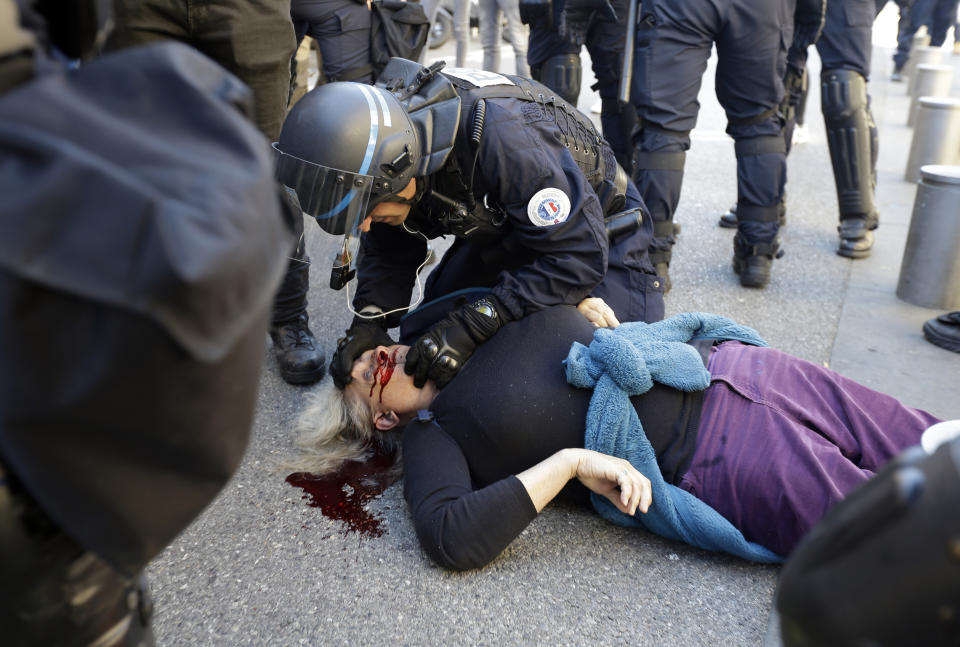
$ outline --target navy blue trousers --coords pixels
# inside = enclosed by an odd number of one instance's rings
[[[601,124],[604,137],[610,144],[618,160],[629,171],[622,162],[633,156],[632,138],[636,123],[636,116],[633,106],[618,106],[617,101],[626,31],[627,0],[610,0],[618,16],[619,22],[610,21],[603,17],[594,17],[587,34],[586,46],[591,58],[592,68],[597,81],[595,88],[602,101]],[[563,5],[562,0],[555,0],[553,4],[553,26],[543,19],[530,24],[527,59],[532,68],[540,65],[553,56],[568,54],[579,54],[581,48],[570,43],[558,35],[556,28]]]
[[[632,95],[642,126],[634,138],[638,165],[633,178],[654,219],[655,237],[650,253],[654,262],[668,261],[673,240],[672,220],[681,192],[684,152],[690,148],[689,132],[695,127],[699,106],[697,96],[713,45],[717,47],[716,94],[728,117],[727,131],[738,143],[738,210],[774,213],[781,201],[786,180],[786,158],[781,136],[784,120],[777,109],[783,97],[787,47],[793,34],[793,7],[783,0],[644,0],[638,27]],[[752,244],[775,241],[779,227],[776,216],[760,221],[740,218],[740,232],[746,242]],[[747,140],[766,141],[749,155]],[[769,150],[774,137],[781,139],[780,150]]]

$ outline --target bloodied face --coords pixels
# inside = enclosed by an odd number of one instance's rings
[[[394,345],[389,347],[381,346],[364,352],[355,362],[351,373],[352,379],[346,390],[350,396],[366,402],[371,410],[376,427],[381,430],[387,430],[399,424],[404,424],[414,417],[418,410],[428,408],[437,392],[435,385],[430,381],[421,389],[414,386],[413,377],[406,374],[402,368],[410,346]]]

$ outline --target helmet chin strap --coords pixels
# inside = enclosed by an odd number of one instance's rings
[[[427,252],[424,259],[415,271],[415,279],[418,293],[417,297],[413,303],[405,307],[396,308],[387,312],[365,313],[357,312],[352,306],[352,300],[350,296],[349,280],[344,291],[346,297],[347,309],[354,315],[363,319],[373,319],[387,316],[394,313],[408,311],[415,308],[422,302],[424,295],[424,291],[420,276],[423,269],[428,263],[431,251],[428,246]],[[426,242],[428,241],[427,237],[419,231],[408,228],[406,223],[401,223],[402,228],[409,233],[419,236]],[[354,272],[354,276],[350,280],[354,280],[356,276]]]

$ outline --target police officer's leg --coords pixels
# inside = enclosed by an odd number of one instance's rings
[[[603,134],[613,149],[619,164],[632,176],[633,172],[633,147],[632,138],[637,126],[636,108],[630,103],[622,104],[618,101],[618,97],[622,68],[623,51],[626,32],[625,18],[628,9],[626,0],[614,0],[612,3],[620,21],[614,22],[602,17],[595,17],[587,37],[587,48],[591,57],[592,66],[597,82],[592,88],[597,91],[601,99],[601,111],[600,116]]]
[[[173,40],[190,43],[189,18],[183,3],[172,0],[114,0],[114,28],[110,33],[104,48],[104,52],[111,52],[138,45]]]
[[[786,46],[792,36],[792,21],[785,3],[773,0],[759,17],[754,6],[734,4],[727,23],[717,40],[718,61],[716,75],[717,96],[728,117],[727,131],[736,141],[738,188],[738,232],[734,240],[733,266],[743,286],[764,287],[769,279],[772,261],[780,255],[778,238],[780,209],[786,178],[786,147],[782,131],[784,123],[781,108],[784,93],[782,80],[786,71]]]
[[[423,0],[421,3],[427,19],[431,26],[435,23],[440,3],[440,0]],[[430,47],[424,46],[423,48],[418,62],[425,64],[427,53]]]
[[[737,214],[738,232],[734,239],[733,269],[740,277],[740,284],[747,287],[764,287],[769,279],[772,261],[782,255],[778,238],[783,202],[782,198],[786,177],[786,149],[782,134],[773,135],[745,136],[737,133],[735,148],[737,160],[738,186]]]
[[[515,67],[517,76],[530,77],[530,69],[527,60],[527,42],[520,17],[518,0],[498,0],[506,22],[506,34],[510,41],[515,57]]]
[[[581,88],[582,70],[581,61],[579,53],[556,54],[537,65],[531,65],[531,76],[553,90],[559,96],[576,107]]]
[[[226,2],[202,4],[191,8],[194,44],[202,51],[237,76],[253,90],[255,123],[269,141],[277,141],[286,112],[289,89],[290,59],[296,50],[296,39],[290,14],[278,3],[231,0]],[[306,297],[309,279],[309,259],[306,254],[301,230],[295,247],[291,251],[287,272],[275,298],[270,331],[281,376],[290,384],[308,384],[319,380],[324,374],[325,358],[309,328]],[[296,227],[302,228],[299,206],[291,202],[289,193],[281,188],[278,192],[282,207],[288,212]]]
[[[579,47],[571,44],[557,34],[555,27],[559,19],[559,14],[562,8],[562,0],[557,0],[552,7],[553,16],[551,21],[546,15],[534,21],[530,25],[527,54],[531,77],[547,86],[568,102],[576,107],[580,93],[582,73]]]
[[[699,106],[696,98],[718,26],[713,24],[718,18],[706,3],[696,1],[672,4],[669,15],[659,6],[643,7],[638,28],[631,99],[636,108],[640,126],[634,137],[635,155],[635,169],[633,179],[653,219],[653,240],[650,247],[650,256],[667,290],[671,287],[668,272],[674,238],[673,216],[680,197],[686,151],[690,146],[689,131],[694,127]]]
[[[937,0],[936,4],[933,9],[930,24],[930,46],[935,47],[940,47],[944,42],[948,31],[956,19],[958,0]]]
[[[500,62],[500,46],[502,34],[500,21],[501,16],[500,8],[497,0],[478,0],[479,32],[483,57],[482,69],[488,71],[499,72]]]
[[[793,143],[806,141],[805,132],[801,140],[796,129],[802,127],[808,92],[808,74],[806,66],[806,52],[802,52],[789,62],[784,80],[784,86],[785,96],[781,103],[781,113],[784,119],[784,125],[782,131],[786,154],[789,155]],[[735,229],[739,225],[736,202],[727,212],[721,215],[718,224],[722,227]],[[778,220],[780,228],[786,224],[786,190],[783,191],[778,209]]]
[[[116,0],[115,28],[107,44],[108,51],[150,42],[177,40],[192,45],[240,78],[254,93],[254,121],[269,142],[278,140],[290,93],[290,62],[296,50],[296,39],[290,14],[284,3],[254,2],[239,0],[191,5],[178,0]],[[275,331],[285,327],[291,333],[275,338],[289,343],[274,343],[282,376],[292,383],[314,382],[323,376],[325,359],[309,330],[306,309],[309,260],[301,244],[292,253],[287,275],[277,296],[273,327]]]
[[[149,623],[152,607],[142,578],[125,576],[82,547],[51,521],[0,462],[0,582],[0,625],[3,629],[3,643],[10,646],[49,645],[149,646],[155,644]]]
[[[908,60],[913,38],[920,27],[929,23],[934,7],[935,0],[915,0],[910,6],[906,28],[898,28],[898,46],[894,56],[894,81],[899,81],[903,78],[898,78]],[[853,20],[859,25],[862,21],[861,17],[857,16],[859,8],[858,2],[853,2],[850,8],[853,21],[845,20],[845,17],[839,17],[835,14],[840,13],[842,5],[835,8],[833,13],[828,2],[826,19],[825,28],[833,22],[835,30],[845,27],[854,27]],[[843,46],[837,43],[833,46]],[[818,50],[820,49],[818,41]]]
[[[838,254],[852,258],[868,257],[873,244],[873,232],[879,223],[874,197],[877,149],[877,129],[870,110],[867,83],[871,50],[871,14],[869,0],[849,0],[846,4],[828,8],[824,31],[817,46],[822,61],[821,84],[822,107],[835,180],[840,218]]]
[[[903,80],[902,73],[903,64],[908,60],[913,34],[910,30],[910,11],[913,0],[895,0],[898,10],[897,45],[893,58],[895,68],[891,80],[898,82]],[[876,6],[875,17],[879,15],[888,0],[876,0]]]
[[[455,67],[465,67],[471,33],[470,20],[469,16],[470,8],[470,0],[454,0],[453,23],[453,34],[456,45]]]

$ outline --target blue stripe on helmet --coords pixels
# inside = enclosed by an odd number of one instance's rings
[[[366,150],[358,174],[366,175],[375,153],[379,130],[379,118],[371,89],[363,84],[356,84],[367,102],[370,115],[370,126]],[[351,189],[335,207],[325,213],[315,216],[316,219],[325,219],[333,217],[339,214],[351,203],[355,196],[355,189]]]

